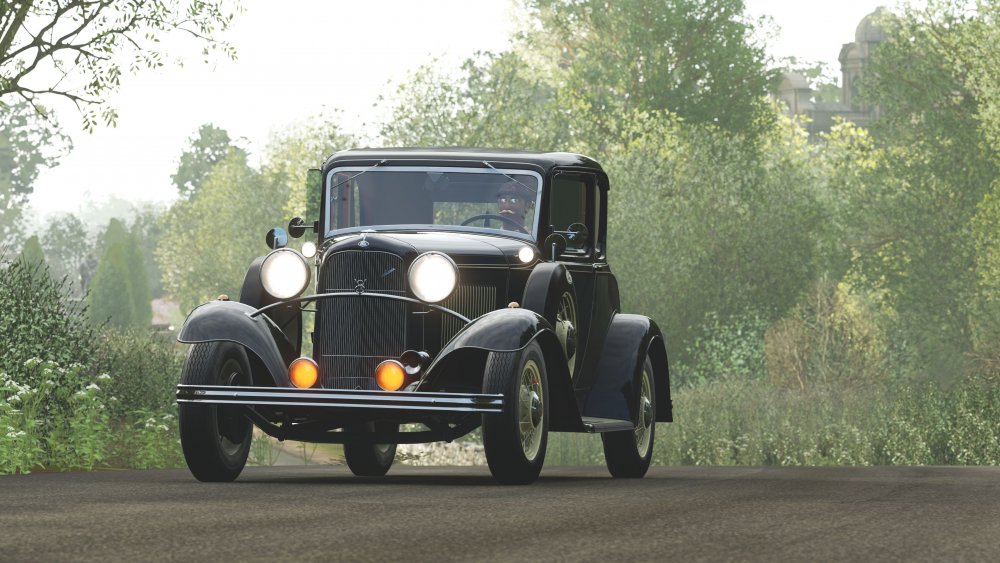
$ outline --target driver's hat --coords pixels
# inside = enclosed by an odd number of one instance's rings
[[[514,196],[524,198],[530,202],[533,202],[532,194],[528,188],[519,182],[511,180],[501,185],[498,191],[497,196],[498,198],[502,196]]]

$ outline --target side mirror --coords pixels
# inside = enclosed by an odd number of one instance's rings
[[[541,251],[544,256],[548,256],[549,260],[553,261],[566,250],[567,243],[566,239],[562,234],[556,233],[552,233],[544,240],[541,246]]]
[[[296,239],[300,238],[304,235],[307,227],[304,220],[300,217],[295,217],[288,223],[288,235]]]
[[[269,248],[276,249],[284,248],[288,243],[288,236],[285,230],[279,227],[275,227],[268,231],[265,239]]]

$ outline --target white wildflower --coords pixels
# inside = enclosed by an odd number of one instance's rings
[[[85,390],[100,390],[100,388],[97,384],[93,383],[92,383],[85,387]]]
[[[103,374],[98,375],[96,379],[100,381],[107,381],[112,379],[110,375],[105,373]]]

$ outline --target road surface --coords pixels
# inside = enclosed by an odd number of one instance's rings
[[[1000,560],[1000,468],[958,467],[896,468],[736,468],[654,467],[643,480],[612,480],[602,467],[546,468],[538,482],[528,487],[505,487],[494,484],[485,467],[422,468],[396,466],[382,479],[354,478],[345,466],[249,467],[234,484],[198,484],[186,470],[107,471],[0,477],[0,561],[297,560],[404,561],[887,561]]]

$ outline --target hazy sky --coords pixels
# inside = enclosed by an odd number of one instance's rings
[[[434,61],[453,67],[478,50],[503,50],[506,46],[516,18],[510,0],[452,0],[336,2],[317,0],[271,1],[245,0],[245,9],[226,38],[238,49],[237,61],[218,58],[212,66],[194,62],[122,78],[123,87],[112,100],[120,114],[117,128],[101,128],[90,134],[80,131],[79,119],[71,108],[55,107],[66,131],[73,137],[74,149],[57,168],[41,172],[30,203],[35,216],[78,210],[88,198],[99,200],[112,195],[129,200],[165,202],[174,198],[176,192],[169,179],[187,139],[204,123],[215,123],[257,154],[272,130],[321,112],[341,111],[340,121],[352,132],[372,131],[370,125],[379,120],[372,103],[420,65]],[[777,58],[793,55],[801,59],[826,62],[839,71],[837,57],[842,44],[852,41],[858,21],[878,6],[892,3],[873,0],[844,0],[818,3],[787,0],[745,0],[750,14],[771,16],[778,27],[770,43],[770,54]]]

